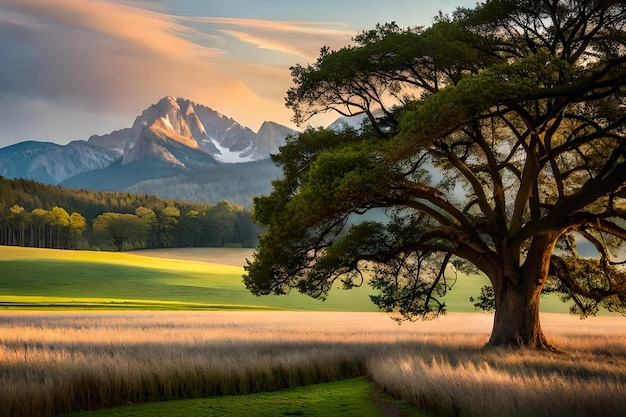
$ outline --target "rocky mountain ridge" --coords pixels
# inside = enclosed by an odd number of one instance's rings
[[[24,142],[0,149],[0,175],[9,178],[26,178],[50,184],[58,184],[71,178],[92,171],[107,168],[120,158],[123,166],[147,159],[154,163],[169,165],[185,169],[223,164],[257,161],[269,158],[270,154],[278,152],[278,148],[284,144],[286,136],[297,132],[287,127],[273,122],[264,122],[257,134],[250,129],[206,106],[181,98],[167,96],[150,106],[137,117],[131,127],[123,128],[104,135],[93,135],[86,141],[75,141],[65,145],[34,141]]]
[[[67,178],[89,171],[103,168],[110,165],[121,156],[121,152],[115,149],[94,147],[85,141],[73,141],[66,145],[60,145],[48,142],[25,141],[0,149],[0,176],[7,178],[20,178],[31,179],[48,184],[57,184]]]
[[[43,142],[24,142],[0,149],[0,175],[9,178],[24,178],[70,188],[82,188],[103,191],[119,191],[145,194],[190,201],[202,201],[214,203],[223,199],[247,207],[251,206],[253,197],[272,192],[272,181],[281,176],[281,170],[269,159],[285,142],[286,136],[298,133],[287,127],[271,121],[264,122],[257,133],[208,107],[185,99],[168,96],[151,105],[135,118],[133,125],[102,135],[93,135],[86,141],[75,141],[65,145]],[[341,118],[328,127],[337,130],[360,125],[362,116]]]

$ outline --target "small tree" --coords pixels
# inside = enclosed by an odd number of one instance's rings
[[[63,231],[67,228],[68,232],[69,232],[70,220],[70,216],[68,212],[64,209],[55,205],[50,212],[51,216],[51,226],[56,227],[57,237],[57,248],[61,249],[62,245],[62,236],[64,235]],[[65,235],[69,237],[69,233]],[[64,238],[63,241],[67,241]]]
[[[86,220],[84,216],[77,212],[73,212],[70,216],[69,223],[69,237],[70,241],[68,243],[69,248],[73,247],[76,248],[78,247],[78,242],[83,233],[87,227]]]
[[[614,2],[571,0],[493,0],[478,5],[473,9],[458,9],[452,17],[440,16],[430,28],[401,29],[394,25],[384,25],[355,37],[355,44],[335,51],[324,48],[316,64],[291,68],[295,86],[288,91],[287,102],[300,122],[322,111],[335,110],[343,114],[365,113],[369,122],[360,130],[348,129],[338,132],[312,128],[289,140],[274,159],[283,169],[284,179],[275,182],[272,194],[254,200],[254,218],[268,227],[243,280],[254,294],[286,293],[292,288],[316,297],[325,297],[337,278],[348,287],[359,285],[369,277],[378,294],[372,300],[384,311],[399,311],[405,318],[430,317],[445,312],[444,294],[452,287],[454,271],[483,272],[492,283],[495,316],[490,345],[551,349],[539,323],[539,297],[544,288],[560,292],[578,314],[594,314],[601,305],[611,311],[626,312],[626,273],[614,250],[624,245],[626,212],[626,5]],[[373,221],[359,216],[380,207],[388,212],[387,221]],[[597,250],[596,259],[582,258],[576,248],[584,241]],[[488,290],[480,302],[489,300]]]
[[[180,210],[173,206],[166,206],[161,213],[160,220],[161,229],[162,231],[160,236],[161,242],[165,247],[171,247],[173,244],[176,229],[178,225],[178,219],[180,216]]]
[[[225,242],[231,239],[233,234],[237,213],[241,208],[225,200],[221,200],[214,206],[207,210],[207,228],[211,231],[210,235],[212,235],[215,243],[220,246],[224,246]]]
[[[179,217],[176,238],[176,242],[178,246],[189,246],[193,247],[200,246],[200,232],[202,227],[201,220],[204,216],[196,210],[189,210],[184,215]]]
[[[52,222],[52,217],[50,212],[44,209],[38,208],[34,208],[31,213],[31,218],[33,226],[36,231],[36,247],[45,247],[46,245],[47,228]],[[51,229],[49,235],[52,236]]]
[[[122,251],[127,245],[134,249],[138,248],[142,246],[147,236],[148,226],[138,216],[131,214],[124,214],[107,212],[100,215],[93,220],[93,231],[110,242],[118,251]]]
[[[148,247],[154,248],[159,246],[161,232],[157,215],[153,210],[142,206],[139,206],[135,211],[136,216],[140,218],[148,227]]]
[[[10,234],[11,240],[9,240],[9,245],[14,245],[25,246],[25,225],[27,217],[24,208],[18,205],[13,205],[9,210],[9,214],[8,219],[11,225],[12,225]],[[15,236],[16,232],[18,236],[17,243],[15,240]]]

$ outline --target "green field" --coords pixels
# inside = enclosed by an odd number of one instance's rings
[[[166,415],[171,417],[201,416],[205,417],[236,416],[259,417],[304,416],[324,416],[328,417],[339,416],[345,417],[382,416],[382,413],[371,400],[372,396],[373,385],[362,377],[357,378],[284,390],[279,392],[250,394],[246,395],[214,397],[207,398],[132,405],[81,413],[72,413],[74,417],[146,417],[158,415]],[[405,417],[426,416],[429,415],[400,402],[395,402],[397,407],[401,409]]]
[[[0,246],[0,308],[65,308],[86,309],[93,308],[186,310],[195,309],[313,310],[324,311],[377,311],[368,296],[373,290],[367,285],[347,291],[335,288],[325,302],[294,293],[284,296],[252,296],[242,284],[243,265],[253,252],[248,249],[198,248],[126,253],[114,252],[68,251]],[[478,295],[480,287],[487,282],[483,277],[460,277],[454,289],[446,298],[449,311],[462,312],[474,311],[468,297]],[[544,302],[544,311],[555,312],[567,311],[561,303]]]
[[[337,295],[324,302],[300,295],[256,297],[247,291],[242,282],[243,268],[219,263],[219,260],[209,262],[190,259],[171,259],[127,253],[111,252],[69,251],[11,247],[0,247],[0,303],[3,307],[108,308],[152,309],[261,309],[318,310],[343,311],[375,311],[367,296],[368,288],[360,288],[349,292],[338,290]],[[242,266],[250,250],[231,249],[225,254],[231,258],[240,252]],[[174,257],[179,256],[182,251],[163,252],[164,256],[170,254]],[[207,256],[211,257],[211,249],[206,249]]]

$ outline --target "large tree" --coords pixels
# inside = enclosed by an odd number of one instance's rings
[[[282,167],[284,178],[275,182],[272,194],[255,199],[254,218],[268,227],[251,262],[246,266],[245,285],[255,294],[285,293],[292,289],[323,298],[338,278],[348,287],[368,281],[380,292],[371,298],[384,311],[398,311],[408,318],[434,316],[446,310],[442,297],[450,288],[456,271],[480,271],[490,279],[495,306],[494,324],[489,344],[551,349],[539,325],[539,303],[542,290],[556,291],[572,303],[572,310],[584,315],[595,314],[600,306],[624,313],[626,309],[626,274],[617,256],[626,238],[626,144],[625,140],[626,8],[621,2],[569,0],[488,0],[472,9],[459,9],[451,16],[439,16],[429,28],[402,29],[391,23],[356,36],[354,43],[334,52],[324,47],[316,63],[291,68],[295,86],[287,92],[287,105],[293,109],[297,123],[323,111],[335,110],[343,114],[366,114],[368,122],[360,129],[333,131],[310,128],[288,141],[274,160]],[[376,222],[363,215],[377,208],[385,208],[388,218]],[[577,250],[582,244],[595,249],[596,255],[586,259]]]

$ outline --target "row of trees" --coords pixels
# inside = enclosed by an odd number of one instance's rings
[[[35,247],[74,248],[78,247],[78,241],[87,227],[86,218],[76,211],[70,214],[63,208],[55,206],[50,210],[39,208],[26,212],[23,206],[14,205],[8,209],[8,215],[3,219],[0,231],[0,244],[6,245],[27,246]]]
[[[10,245],[67,249],[110,249],[119,250],[143,248],[203,246],[222,246],[227,245],[251,247],[256,244],[260,229],[251,219],[250,213],[240,206],[222,200],[218,204],[198,203],[159,199],[153,196],[124,193],[100,193],[83,190],[69,190],[23,180],[9,180],[0,178],[0,245]],[[49,203],[48,207],[33,206],[38,203],[42,205],[42,200]],[[63,207],[58,201],[68,205]]]

